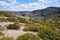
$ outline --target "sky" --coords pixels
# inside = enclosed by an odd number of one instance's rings
[[[31,11],[39,9],[43,9],[49,7],[60,7],[60,0],[0,0],[0,10],[5,11]]]

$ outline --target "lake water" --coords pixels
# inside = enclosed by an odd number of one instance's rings
[[[38,19],[42,19],[44,17],[40,16],[30,16],[30,18],[32,18],[35,19],[33,18]]]

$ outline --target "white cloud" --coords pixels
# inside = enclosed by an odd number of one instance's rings
[[[7,0],[12,4],[16,4],[17,3],[16,0]]]
[[[0,1],[0,6],[7,6],[9,4],[5,2],[3,2],[5,1]]]
[[[5,11],[7,9],[7,10],[11,10],[11,11],[26,11],[26,10],[29,11],[30,10],[42,9],[48,7],[49,5],[46,5],[46,4],[53,3],[53,2],[56,2],[57,0],[38,0],[38,2],[28,3],[28,4],[18,4],[18,2],[16,0],[3,0],[3,1],[0,1],[0,6],[2,6],[4,8]],[[45,4],[45,3],[47,3]],[[8,1],[8,2],[7,1]],[[1,10],[1,9],[0,9]]]
[[[22,4],[21,6],[25,7],[26,8],[32,8],[33,6],[33,8],[37,6],[39,4],[37,3],[29,3],[27,4]]]
[[[20,4],[20,8],[21,7],[25,10],[34,10],[46,8],[46,6],[45,5],[38,2],[34,2],[34,3],[22,4]]]
[[[39,0],[39,2],[44,3],[48,3],[57,2],[59,0]]]

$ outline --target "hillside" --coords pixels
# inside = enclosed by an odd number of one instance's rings
[[[60,7],[47,7],[47,8],[40,10],[28,11],[0,11],[0,12],[9,13],[17,15],[19,15],[26,16],[24,15],[28,16],[26,15],[31,16],[41,16],[46,17],[44,16],[56,17],[60,17]]]
[[[32,12],[30,11],[28,12],[29,11],[15,12],[15,11],[0,11],[0,40],[60,40],[60,9],[58,7],[49,7],[45,9],[42,9],[42,10],[35,10],[35,11],[33,11]],[[34,17],[37,17],[37,16],[42,19],[35,19],[35,18],[30,18],[29,16],[34,16]],[[26,18],[25,16],[27,16]],[[26,15],[24,16],[24,15]],[[30,15],[31,14],[31,15]],[[17,16],[16,16],[17,15]],[[29,18],[28,17],[29,17]],[[43,18],[42,18],[43,17]]]
[[[60,7],[50,7],[40,10],[36,10],[32,12],[33,15],[38,16],[51,16],[58,17],[59,16],[60,18]]]

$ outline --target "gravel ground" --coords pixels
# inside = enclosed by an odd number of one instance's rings
[[[18,30],[5,30],[1,32],[3,33],[5,37],[13,37],[14,39],[15,40],[16,40],[17,37],[26,33],[30,33],[37,34],[37,33],[29,31],[25,32],[24,30],[23,32],[24,26],[23,26]]]
[[[4,35],[6,37],[13,37],[14,39],[15,40],[16,40],[17,37],[26,33],[30,33],[37,34],[36,32],[26,31],[28,32],[23,31],[24,27],[23,25],[19,30],[9,30],[7,29],[6,31],[6,29],[2,31],[1,31]],[[4,27],[10,24],[15,24],[12,22],[0,22],[0,25]],[[1,39],[3,36],[0,36]],[[24,23],[24,25],[25,25],[25,24]]]

